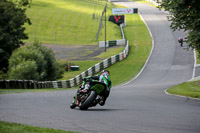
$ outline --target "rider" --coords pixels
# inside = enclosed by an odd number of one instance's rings
[[[178,39],[178,43],[179,41],[181,48],[183,45],[183,38],[179,37]]]
[[[84,80],[81,86],[81,89],[83,89],[83,91],[87,91],[89,89],[90,85],[86,84],[86,81],[89,80],[98,80],[100,82],[104,83],[106,87],[105,91],[103,93],[102,97],[99,97],[96,102],[96,104],[98,103],[102,106],[104,105],[106,100],[109,95],[111,87],[110,72],[107,70],[103,70],[100,75],[93,76],[89,76],[85,78],[84,79]]]

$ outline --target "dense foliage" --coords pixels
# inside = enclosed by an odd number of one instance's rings
[[[8,64],[8,60],[10,57],[14,49],[18,48],[23,44],[22,40],[27,39],[28,39],[28,36],[24,33],[25,29],[23,25],[26,23],[31,24],[30,20],[27,17],[25,13],[26,9],[26,8],[29,4],[28,0],[23,0],[15,1],[15,3],[11,0],[0,0],[0,58],[0,69],[1,71],[4,67],[6,71],[7,70]]]
[[[186,42],[190,45],[188,46],[191,47],[195,49],[200,53],[200,1],[198,0],[163,0],[161,7],[164,7],[165,9],[165,10],[169,11],[170,15],[169,20],[172,21],[171,26],[171,28],[175,30],[178,29],[183,29],[188,32],[188,36],[185,38]]]
[[[24,46],[14,51],[9,61],[9,79],[17,79],[36,80],[56,80],[58,76],[58,64],[56,61],[55,56],[52,50],[48,48],[37,43],[34,43],[36,44]]]

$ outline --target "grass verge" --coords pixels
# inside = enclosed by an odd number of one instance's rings
[[[196,54],[196,64],[200,64],[200,54],[196,51],[195,50]]]
[[[113,85],[118,85],[124,83],[128,81],[138,74],[141,69],[144,65],[148,57],[152,47],[152,40],[148,30],[146,26],[138,14],[133,14],[135,15],[126,15],[126,19],[127,25],[124,29],[126,39],[129,40],[130,50],[130,52],[127,58],[123,61],[119,62],[112,66],[107,69],[110,70],[111,74],[111,78],[113,83]]]
[[[138,14],[133,14],[135,15],[126,15],[126,25],[127,25],[124,29],[125,36],[128,41],[129,39],[130,51],[130,52],[127,58],[123,61],[117,63],[107,68],[110,72],[111,74],[111,78],[113,86],[115,86],[124,83],[128,81],[138,74],[141,69],[144,65],[148,57],[152,47],[152,40],[148,30],[146,26]],[[97,63],[102,61],[104,58],[112,56],[115,52],[117,54],[121,52],[122,51],[113,51],[113,49],[110,49],[110,51],[104,52],[99,56],[97,56],[102,58],[102,60],[96,61],[74,61],[73,63],[77,64],[80,66],[81,70],[76,72],[66,72],[64,78],[62,78],[62,80],[66,80],[74,77]]]
[[[176,95],[186,96],[200,99],[200,81],[197,81],[193,82],[185,82],[183,83],[168,89],[167,90],[168,93]]]
[[[13,123],[4,122],[0,121],[0,133],[78,133],[76,132],[67,131],[56,129],[46,128],[34,127],[26,125],[19,124]]]
[[[60,80],[67,80],[73,78],[78,75],[82,72],[86,71],[89,67],[93,66],[98,63],[105,59],[114,55],[118,54],[124,50],[124,47],[121,47],[117,48],[113,48],[107,49],[107,51],[102,53],[99,55],[94,57],[94,58],[98,58],[98,60],[94,60],[80,61],[70,61],[70,63],[76,65],[80,66],[80,70],[78,71],[73,71],[65,72],[63,78],[59,79]]]

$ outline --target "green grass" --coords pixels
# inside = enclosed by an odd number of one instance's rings
[[[185,82],[183,83],[168,89],[167,90],[168,93],[178,95],[191,97],[200,99],[200,81],[197,81],[193,82]]]
[[[75,65],[78,65],[80,67],[79,71],[73,71],[65,72],[63,78],[58,80],[68,80],[75,77],[76,76],[85,71],[90,67],[93,66],[99,62],[100,61],[94,61],[90,60],[92,61],[73,61],[69,62]]]
[[[96,41],[96,34],[98,30],[99,24],[99,20],[97,17],[99,18],[103,10],[105,5],[105,1],[83,0],[33,0],[32,5],[31,3],[31,8],[28,8],[27,13],[28,17],[31,19],[32,25],[26,25],[26,32],[30,38],[25,43],[33,43],[35,39],[43,43],[54,44],[80,45],[97,45],[99,41]],[[107,31],[108,29],[107,38],[109,40],[115,40],[121,38],[120,32],[120,28],[116,25],[111,22],[107,22]],[[111,14],[112,5],[108,2],[108,10],[107,14]],[[99,40],[104,40],[104,32],[100,32]],[[93,19],[93,13],[95,13],[96,19]],[[102,29],[104,29],[104,23]]]
[[[130,48],[130,52],[127,58],[123,61],[117,63],[108,68],[108,69],[111,73],[111,78],[113,86],[115,86],[124,83],[128,81],[138,74],[138,73],[144,65],[148,57],[152,47],[152,42],[151,37],[146,26],[138,14],[133,14],[135,15],[126,15],[127,26],[124,28],[126,39],[130,40],[129,41]],[[74,64],[75,65],[79,65],[80,67],[80,71],[75,71],[65,72],[64,78],[60,79],[61,80],[67,80],[74,77],[78,75],[82,72],[86,70],[90,67],[100,62],[107,56],[109,57],[116,54],[120,53],[123,48],[119,48],[119,49],[110,49],[106,52],[99,55],[99,58],[102,58],[102,60],[98,60],[92,61],[94,60],[88,61],[77,61],[69,62]]]
[[[81,73],[85,71],[90,67],[93,66],[98,63],[102,61],[107,58],[120,53],[120,52],[124,50],[124,47],[121,47],[117,48],[107,49],[107,51],[102,53],[99,55],[93,58],[98,58],[98,60],[94,60],[80,61],[70,61],[70,63],[76,65],[80,66],[80,70],[78,71],[73,71],[65,72],[63,78],[59,79],[60,80],[67,80],[73,78]]]
[[[0,133],[76,133],[74,132],[66,131],[57,129],[55,130],[56,129],[46,128],[34,127],[26,125],[19,124],[13,123],[4,122],[0,121]]]
[[[196,50],[196,64],[200,64],[200,55]]]
[[[123,61],[117,63],[109,68],[108,69],[111,73],[111,78],[114,86],[115,85],[116,85],[127,82],[128,81],[138,74],[138,73],[144,65],[148,57],[152,47],[152,44],[151,37],[146,26],[143,22],[138,14],[133,14],[135,15],[127,15],[126,17],[127,25],[125,28],[125,35],[126,37],[129,41],[130,48],[130,52],[127,58]]]
[[[128,57],[123,61],[117,63],[108,68],[108,69],[111,73],[111,79],[114,86],[124,83],[128,81],[138,74],[138,73],[144,65],[146,60],[148,57],[152,47],[152,40],[150,35],[146,26],[138,14],[133,14],[135,15],[126,15],[126,19],[127,25],[124,29],[126,39],[129,40],[130,49],[130,53]],[[73,63],[77,64],[80,66],[81,70],[76,72],[66,72],[62,80],[67,80],[74,77],[82,72],[86,70],[90,67],[101,61],[105,58],[119,53],[125,48],[120,49],[120,47],[117,52],[118,53],[114,53],[117,51],[115,49],[111,49],[105,53],[103,53],[99,56],[97,56],[102,58],[102,60],[96,61],[74,61]]]

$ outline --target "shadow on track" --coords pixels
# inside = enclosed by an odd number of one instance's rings
[[[98,112],[105,111],[118,111],[127,110],[125,109],[113,109],[99,108],[90,108],[86,110],[80,110],[79,108],[77,108],[73,110],[75,110],[79,111],[77,110],[82,111],[91,111],[95,112],[100,111]]]

